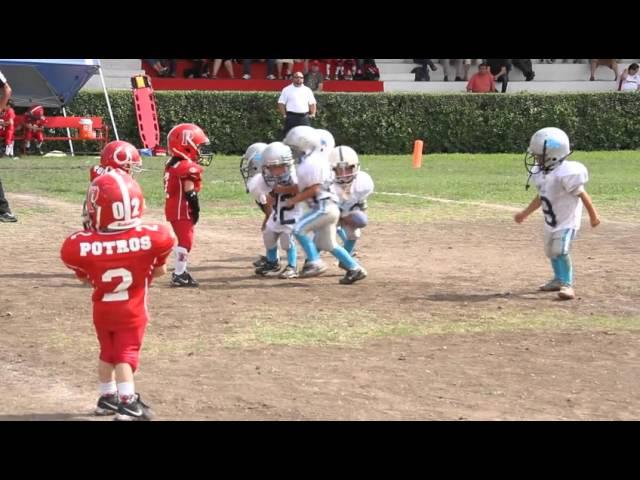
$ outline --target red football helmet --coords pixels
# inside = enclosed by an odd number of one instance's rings
[[[27,111],[27,115],[31,118],[35,120],[39,120],[44,118],[44,110],[42,106],[36,105]]]
[[[106,168],[109,167],[112,169],[120,169],[129,174],[142,171],[142,159],[137,149],[129,143],[124,141],[112,141],[105,146],[101,153],[100,161],[100,165]]]
[[[112,170],[100,176],[93,181],[87,192],[86,206],[91,228],[98,231],[130,229],[139,225],[144,209],[144,198],[139,184],[130,176],[120,171]]]
[[[194,124],[188,123],[184,123],[176,126],[169,132],[167,142],[170,155],[184,158],[195,162],[201,165],[206,166],[210,165],[213,158],[213,154],[210,150],[210,142],[208,138],[201,128]]]

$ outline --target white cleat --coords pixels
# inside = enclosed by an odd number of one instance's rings
[[[575,294],[574,290],[571,286],[565,285],[563,285],[560,289],[558,293],[558,297],[562,300],[570,300],[575,298]]]

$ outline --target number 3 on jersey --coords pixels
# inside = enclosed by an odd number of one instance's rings
[[[554,212],[550,201],[546,197],[542,196],[540,197],[542,204],[542,211],[544,216],[545,222],[551,227],[555,227],[557,224],[556,214]]]

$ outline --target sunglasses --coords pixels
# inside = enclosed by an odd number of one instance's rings
[[[292,78],[297,79],[302,79],[305,77],[301,76],[295,76]]]

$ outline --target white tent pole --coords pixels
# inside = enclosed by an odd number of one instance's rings
[[[69,138],[69,144],[71,152],[71,155],[74,156],[74,151],[72,142],[71,137],[70,130],[67,126],[66,131],[67,131],[67,135]],[[66,111],[65,107],[62,107],[62,110],[64,117],[67,117]]]
[[[119,138],[111,107],[109,98],[104,78],[101,65],[99,65],[99,71],[101,80],[106,101],[114,133],[116,140],[119,140]]]

